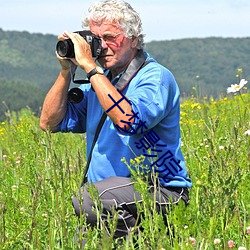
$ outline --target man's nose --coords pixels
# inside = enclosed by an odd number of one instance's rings
[[[104,39],[102,38],[101,37],[102,45],[103,50],[104,49],[108,48],[108,46]]]

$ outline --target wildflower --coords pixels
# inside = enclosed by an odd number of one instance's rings
[[[17,189],[17,185],[13,185],[12,187],[12,191],[15,192]]]
[[[141,161],[140,157],[137,157],[134,159],[137,164],[140,164],[141,162]]]
[[[203,183],[199,180],[197,180],[196,183],[197,185],[201,185]]]
[[[201,105],[200,107],[199,103],[195,103],[191,104],[191,106],[192,109],[198,108],[196,109],[201,109]]]
[[[244,132],[245,137],[246,136],[250,136],[250,130],[248,130]]]
[[[239,91],[245,86],[248,81],[244,80],[246,79],[241,79],[240,83],[238,84],[230,84],[232,85],[228,88],[227,89],[227,93],[234,93]]]
[[[192,245],[195,245],[196,243],[196,239],[192,237],[189,238],[189,239]]]
[[[132,159],[130,159],[130,163],[131,165],[135,165],[135,161]]]
[[[48,214],[47,213],[43,213],[42,216],[45,222],[46,221],[48,220]]]
[[[249,236],[250,234],[250,227],[249,225],[246,229],[246,232]]]
[[[247,250],[246,247],[241,246],[237,249],[240,250]]]
[[[233,240],[229,240],[228,243],[228,248],[234,248],[235,244]]]
[[[224,148],[224,146],[220,145],[219,148],[219,150],[223,150]]]
[[[237,69],[238,73],[242,73],[243,72],[243,68],[240,67]]]
[[[126,163],[126,158],[124,156],[122,159],[121,157],[121,162]]]
[[[218,238],[217,238],[215,239],[214,240],[214,244],[220,244],[221,242],[222,241]]]

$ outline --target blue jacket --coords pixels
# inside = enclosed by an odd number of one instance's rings
[[[130,171],[126,165],[121,159],[125,158],[128,163],[137,156],[144,155],[145,157],[144,165],[158,173],[160,182],[164,186],[187,187],[191,187],[191,181],[187,176],[187,171],[181,150],[180,124],[179,122],[180,116],[179,89],[175,80],[171,72],[147,55],[147,61],[151,61],[147,65],[137,72],[129,84],[122,92],[131,101],[132,107],[136,118],[129,131],[123,131],[115,126],[109,117],[106,118],[93,151],[88,173],[88,182],[94,182],[99,181],[111,176],[117,176],[130,177]],[[104,111],[101,106],[94,91],[91,88],[91,84],[84,84],[79,87],[83,90],[84,96],[83,100],[77,104],[68,102],[68,107],[66,115],[63,121],[58,125],[58,131],[67,132],[83,133],[86,132],[87,138],[87,155],[89,155],[90,150],[97,126]],[[115,85],[120,76],[119,74],[111,83]]]

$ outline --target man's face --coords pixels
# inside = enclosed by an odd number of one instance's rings
[[[101,38],[103,51],[101,55],[98,59],[99,63],[105,68],[115,72],[115,71],[120,72],[127,67],[129,63],[133,58],[135,54],[136,49],[137,39],[130,39],[126,37],[123,30],[122,30],[116,25],[104,21],[101,25],[90,21],[90,29],[92,33]]]

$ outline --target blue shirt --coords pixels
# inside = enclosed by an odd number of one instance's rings
[[[129,84],[122,92],[131,102],[133,112],[134,111],[136,118],[129,131],[122,131],[122,128],[118,129],[109,117],[106,118],[94,148],[88,172],[88,182],[94,182],[99,181],[111,176],[117,176],[130,177],[130,170],[121,159],[125,158],[128,163],[137,156],[144,155],[145,157],[144,165],[158,173],[160,182],[164,186],[187,187],[191,187],[191,181],[187,176],[187,171],[181,150],[180,126],[179,122],[180,116],[179,89],[175,80],[171,72],[147,55],[147,61],[151,61],[147,65],[138,71]],[[68,102],[67,111],[66,115],[58,127],[58,131],[81,133],[86,132],[87,137],[87,156],[89,154],[97,126],[104,111],[101,106],[94,91],[91,88],[91,84],[85,84],[80,86],[84,94],[83,100],[78,104]],[[119,80],[120,74],[112,82],[113,86]]]

